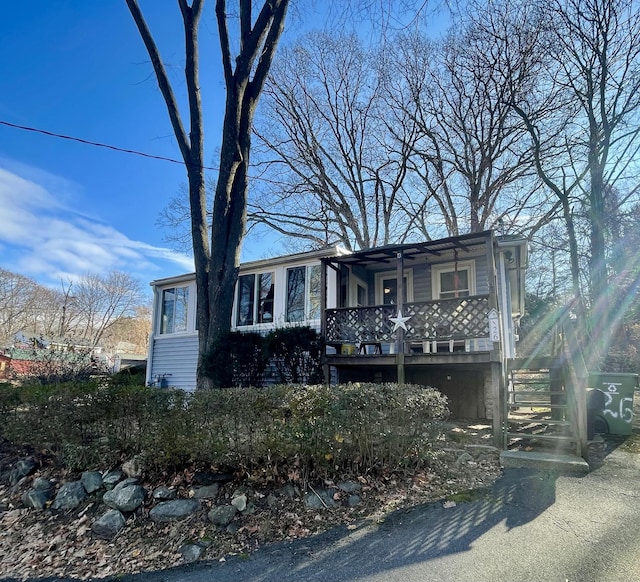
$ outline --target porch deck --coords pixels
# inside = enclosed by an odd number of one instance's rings
[[[405,303],[402,307],[404,325],[398,327],[391,318],[396,318],[399,314],[397,305],[381,305],[365,307],[351,307],[325,310],[324,330],[327,348],[327,363],[338,365],[362,365],[364,358],[368,365],[391,365],[401,353],[407,364],[463,364],[495,361],[494,346],[490,340],[488,326],[489,294],[441,300]]]

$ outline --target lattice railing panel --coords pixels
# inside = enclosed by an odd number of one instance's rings
[[[407,330],[404,335],[406,341],[415,341],[445,339],[460,339],[485,337],[489,335],[488,325],[489,297],[485,295],[444,300],[404,304],[403,316],[410,318],[405,323]],[[391,305],[370,307],[329,309],[325,311],[326,323],[326,341],[331,342],[353,342],[370,341],[391,342],[395,340],[396,334],[393,330],[394,324],[388,318],[397,315],[397,308]]]
[[[397,314],[397,310],[392,306],[376,306],[372,307],[332,309],[325,310],[326,324],[326,342],[355,342],[370,341],[391,342],[395,340],[394,325],[388,318]]]

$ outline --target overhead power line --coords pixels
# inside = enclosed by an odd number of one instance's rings
[[[88,140],[76,137],[27,126],[20,125],[0,120],[0,125],[32,132],[57,138],[76,142],[97,147],[108,149],[119,152],[131,154],[153,159],[169,162],[182,165],[186,165],[184,161],[168,157],[151,154],[139,151]],[[202,166],[207,170],[218,171],[219,168],[208,166]]]

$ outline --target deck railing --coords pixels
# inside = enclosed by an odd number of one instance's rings
[[[414,302],[403,304],[402,315],[409,318],[405,324],[404,341],[409,342],[420,342],[425,340],[483,338],[489,335],[488,323],[489,301],[488,294],[451,299],[422,302]],[[394,324],[389,318],[398,315],[398,307],[393,305],[330,309],[325,310],[325,338],[328,343],[365,342],[395,342]]]

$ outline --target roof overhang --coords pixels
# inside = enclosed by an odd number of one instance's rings
[[[331,258],[324,258],[325,262],[343,265],[357,265],[366,267],[372,265],[378,265],[388,263],[395,263],[400,254],[405,262],[409,263],[413,260],[427,256],[438,258],[453,250],[468,252],[471,248],[484,245],[492,239],[493,231],[485,231],[481,232],[429,241],[382,246]]]
[[[349,254],[351,252],[339,245],[331,247],[315,250],[246,262],[241,264],[239,268],[240,274],[250,272],[286,264],[301,263],[323,259],[329,257],[337,257]],[[150,282],[150,287],[163,287],[190,282],[195,279],[195,272],[154,280]]]

